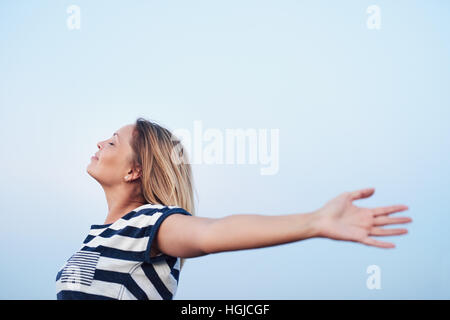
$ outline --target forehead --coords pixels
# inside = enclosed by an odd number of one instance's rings
[[[128,141],[131,139],[132,133],[134,129],[134,124],[129,124],[122,127],[115,131],[116,132],[118,133],[119,137],[119,139]]]
[[[129,125],[125,125],[117,130],[116,132],[123,133],[131,133],[133,131],[134,127],[134,125],[132,124],[127,124]]]

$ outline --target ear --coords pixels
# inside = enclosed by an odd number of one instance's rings
[[[129,169],[128,173],[126,174],[128,175],[130,179],[129,181],[133,181],[139,179],[141,177],[142,171],[141,167],[140,166],[136,166],[133,168]]]

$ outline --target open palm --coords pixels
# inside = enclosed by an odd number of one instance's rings
[[[350,192],[343,193],[328,202],[320,209],[316,213],[317,217],[320,222],[320,232],[319,236],[337,240],[342,240],[359,242],[370,246],[374,246],[382,248],[395,248],[394,243],[384,242],[369,237],[372,236],[389,236],[407,234],[408,230],[403,228],[391,229],[381,228],[381,226],[412,222],[412,219],[408,217],[388,217],[388,215],[397,212],[403,211],[409,208],[405,205],[396,205],[384,207],[370,208],[364,208],[356,206],[352,203],[355,200],[369,197],[374,194],[375,188],[368,188]]]

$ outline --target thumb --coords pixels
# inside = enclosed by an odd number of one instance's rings
[[[375,190],[374,188],[364,188],[366,189],[361,189],[354,191],[350,193],[350,197],[352,201],[360,199],[367,198],[374,194]]]

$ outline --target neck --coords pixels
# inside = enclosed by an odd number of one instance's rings
[[[108,187],[102,186],[104,190],[108,206],[108,211],[106,219],[104,224],[112,223],[119,219],[134,209],[147,203],[141,195],[137,197],[136,187],[131,184]]]

